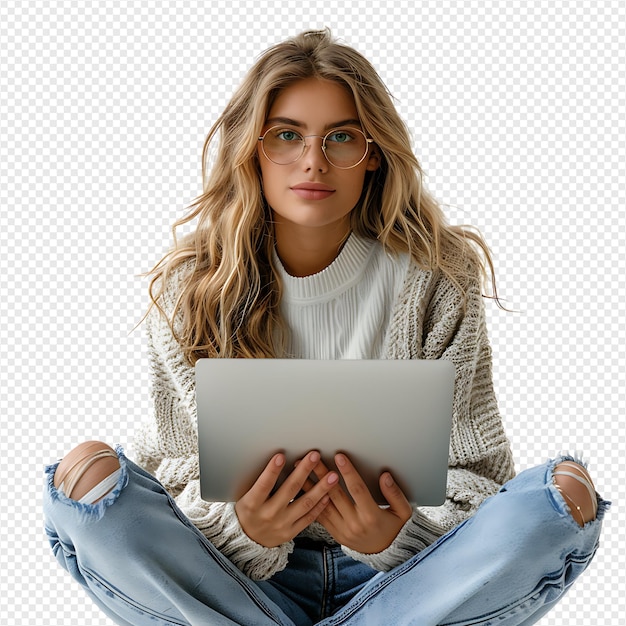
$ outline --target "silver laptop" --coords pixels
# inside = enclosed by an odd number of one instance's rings
[[[335,469],[334,456],[338,450],[348,455],[367,484],[378,503],[386,504],[378,485],[380,473],[389,469],[411,503],[425,506],[441,505],[445,498],[455,372],[454,364],[444,360],[306,360],[284,359],[199,359],[196,364],[196,385],[201,495],[206,501],[235,501],[248,491],[273,455],[280,451],[286,453],[287,462],[280,480],[284,480],[295,461],[311,450],[319,450],[327,467]]]

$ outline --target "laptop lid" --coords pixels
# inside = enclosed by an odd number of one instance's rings
[[[335,469],[334,454],[340,451],[347,454],[380,504],[385,503],[378,485],[379,474],[389,469],[410,502],[422,506],[438,506],[445,500],[455,369],[451,362],[443,360],[308,360],[286,359],[201,359],[195,364],[201,495],[206,501],[235,501],[248,491],[273,455],[280,451],[285,452],[287,461],[280,480],[284,480],[294,463],[312,449],[319,450],[327,467]]]

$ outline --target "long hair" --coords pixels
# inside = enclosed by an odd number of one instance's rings
[[[273,357],[282,355],[286,328],[280,314],[281,280],[273,259],[274,237],[271,210],[263,197],[257,151],[258,138],[272,104],[280,92],[298,80],[314,77],[335,81],[352,94],[364,132],[373,139],[381,155],[380,167],[366,175],[363,192],[351,215],[352,231],[362,237],[378,240],[391,253],[408,252],[422,268],[442,271],[463,293],[478,268],[485,279],[489,272],[497,302],[493,264],[487,247],[479,232],[448,224],[440,207],[423,186],[421,167],[412,150],[408,130],[398,114],[388,90],[370,63],[357,51],[333,40],[328,30],[305,32],[273,47],[261,55],[207,135],[202,152],[203,191],[190,206],[187,214],[173,225],[174,246],[151,271],[150,294],[153,304],[163,311],[158,302],[172,273],[186,263],[184,280],[168,321],[190,364],[202,357]],[[179,240],[176,229],[197,219],[194,232]],[[218,138],[217,154],[211,159],[211,150]]]

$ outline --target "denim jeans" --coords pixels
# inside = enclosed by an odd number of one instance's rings
[[[579,528],[552,482],[552,471],[559,458],[525,471],[504,485],[498,494],[486,500],[475,514],[423,551],[387,573],[378,572],[344,554],[339,548],[299,540],[286,568],[267,581],[253,582],[226,559],[187,519],[157,480],[118,451],[122,472],[116,488],[96,505],[80,504],[63,496],[52,484],[56,464],[46,468],[47,477],[44,501],[46,531],[56,560],[82,585],[87,593],[115,623],[125,626],[236,624],[250,626],[279,625],[376,625],[463,626],[475,625],[526,626],[534,623],[560,599],[587,565],[597,550],[602,518],[609,503],[599,498],[598,518]]]

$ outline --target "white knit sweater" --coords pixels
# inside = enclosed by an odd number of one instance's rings
[[[422,270],[406,256],[389,257],[378,243],[357,239],[353,234],[331,266],[315,276],[302,279],[289,276],[282,269],[285,294],[280,307],[290,327],[290,355],[300,358],[333,358],[448,359],[457,366],[446,503],[439,507],[418,507],[388,549],[378,554],[363,554],[344,547],[346,554],[384,572],[402,563],[475,512],[481,502],[515,474],[510,447],[503,430],[492,385],[491,356],[485,325],[484,309],[478,277],[470,287],[465,310],[460,293],[441,273]],[[275,548],[266,548],[252,541],[241,529],[232,503],[207,503],[200,498],[196,418],[194,369],[185,360],[167,322],[154,307],[146,321],[154,403],[153,418],[138,431],[135,441],[135,460],[159,479],[194,525],[230,560],[254,580],[265,580],[286,566],[294,545],[293,540]],[[172,276],[160,304],[170,314],[187,268],[183,266]],[[315,522],[301,534],[333,544],[333,540],[321,525]]]
[[[396,258],[387,255],[382,247],[372,240],[360,239],[352,234],[343,247],[340,254],[331,265],[317,274],[303,278],[290,276],[284,269],[277,255],[275,257],[283,285],[283,294],[281,302],[281,313],[289,328],[287,351],[289,356],[302,359],[380,359],[383,355],[385,335],[394,305],[406,276],[409,260],[407,253]]]

